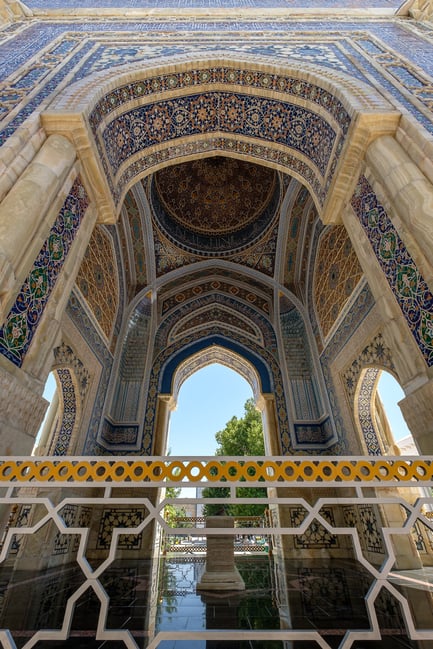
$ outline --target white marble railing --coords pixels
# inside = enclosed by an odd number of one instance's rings
[[[61,628],[30,629],[23,649],[28,649],[45,640],[65,641],[69,636],[75,605],[86,589],[92,589],[101,604],[95,634],[96,640],[117,640],[130,649],[141,647],[131,630],[109,628],[110,599],[103,585],[104,574],[122,554],[122,537],[150,536],[158,540],[160,530],[172,534],[185,534],[185,527],[170,528],[163,514],[166,505],[263,503],[267,509],[266,523],[254,528],[254,533],[271,539],[271,550],[275,557],[287,556],[288,548],[296,548],[296,556],[321,557],[327,555],[332,562],[333,552],[338,547],[337,556],[353,557],[372,581],[364,600],[370,624],[369,629],[346,629],[338,649],[348,649],[356,641],[378,640],[382,637],[375,604],[383,588],[398,603],[402,625],[411,641],[433,641],[433,619],[428,619],[411,600],[412,585],[426,600],[424,604],[433,608],[433,521],[430,513],[433,509],[433,457],[278,457],[278,458],[94,457],[0,458],[0,494],[4,521],[0,563],[19,570],[21,561],[28,566],[27,551],[35,557],[35,565],[41,565],[46,554],[48,566],[56,563],[49,555],[49,540],[38,550],[28,541],[51,524],[53,539],[74,540],[74,551],[63,558],[74,563],[82,572],[83,582],[67,600]],[[324,648],[331,647],[317,630],[283,628],[270,631],[207,629],[196,631],[161,631],[148,636],[148,649],[156,648],[164,640],[276,640],[284,641],[309,640]],[[89,548],[94,541],[95,533],[107,507],[111,513],[112,526],[97,566],[89,560]],[[251,527],[203,528],[201,523],[193,521],[187,533],[203,536],[251,534]],[[230,496],[221,498],[204,498],[196,488],[228,486]],[[268,487],[267,497],[237,497],[237,487]],[[0,641],[5,649],[17,649],[14,629],[2,626]],[[175,499],[163,498],[162,487],[182,487],[181,496]],[[139,512],[135,518],[116,517],[113,512],[125,510]],[[134,549],[129,547],[126,554],[132,561]]]

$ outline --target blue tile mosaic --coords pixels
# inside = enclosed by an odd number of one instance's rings
[[[20,368],[37,329],[39,323],[67,256],[80,226],[89,202],[86,192],[79,176],[78,176],[45,242],[16,298],[15,302],[0,330],[0,353]]]
[[[181,19],[174,21],[131,21],[53,22],[49,24],[35,21],[0,46],[0,78],[4,79],[52,42],[52,48],[37,61],[51,71],[54,64],[60,68],[48,84],[38,83],[35,75],[30,104],[20,110],[21,96],[7,95],[10,90],[6,87],[2,94],[2,116],[15,107],[15,115],[8,124],[4,122],[0,137],[0,144],[15,131],[32,112],[43,106],[54,92],[62,88],[66,75],[73,71],[76,80],[95,71],[133,61],[157,59],[191,53],[191,58],[216,46],[235,55],[249,54],[271,57],[275,62],[306,61],[346,72],[352,76],[385,88],[397,102],[397,106],[409,111],[428,132],[433,133],[432,99],[433,93],[433,42],[425,39],[421,25],[403,20],[314,20],[310,22],[284,21],[235,21],[193,22]],[[125,33],[143,34],[143,42],[133,46],[125,41]],[[243,40],[227,35],[227,31],[248,33],[248,38]],[[92,39],[92,35],[106,38],[117,43],[96,44]],[[221,36],[219,41],[212,40],[211,46],[203,37],[217,33]],[[64,55],[72,52],[73,46],[79,49],[70,60]],[[86,56],[91,49],[95,50],[88,60]],[[264,36],[268,31],[272,36],[265,41]],[[326,40],[320,41],[322,34],[326,34]],[[334,35],[333,42],[329,42],[329,35]],[[389,80],[389,74],[393,75],[395,81]],[[263,42],[253,42],[256,37]],[[314,42],[308,41],[314,34]],[[51,59],[58,56],[58,62]],[[183,35],[183,42],[178,42]]]
[[[361,177],[354,193],[351,203],[370,242],[378,261],[411,332],[426,363],[429,367],[433,365],[433,295],[400,238],[384,208],[379,201],[372,188],[365,177]]]
[[[295,150],[309,158],[324,177],[336,140],[337,134],[324,119],[312,111],[285,101],[278,101],[234,93],[223,93],[213,92],[157,102],[134,109],[119,116],[106,127],[103,133],[103,139],[112,174],[116,175],[120,166],[136,153],[148,147],[170,140],[203,133],[232,133],[278,143]]]

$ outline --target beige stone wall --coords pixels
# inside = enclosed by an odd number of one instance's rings
[[[26,145],[23,136],[13,138],[2,149],[2,163],[3,167],[0,210],[0,324],[4,323],[62,207],[75,179],[81,170],[76,158],[76,150],[67,139],[58,135],[47,136],[38,129],[34,129]],[[45,382],[53,364],[53,349],[61,341],[61,320],[83,256],[92,232],[96,218],[96,212],[91,205],[85,215],[60,274],[57,278],[21,368],[17,367],[4,357],[0,356],[0,381],[2,397],[0,407],[0,454],[31,454],[35,438],[48,404],[42,397]]]
[[[0,24],[7,24],[12,22],[23,17],[32,15],[32,12],[19,0],[0,0]]]
[[[415,0],[411,6],[409,10],[409,14],[414,18],[419,21],[426,21],[433,22],[433,4],[432,0]]]

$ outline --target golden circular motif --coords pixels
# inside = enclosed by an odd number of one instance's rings
[[[225,482],[248,481],[313,483],[334,482],[385,483],[393,480],[399,482],[413,481],[417,483],[428,482],[433,479],[433,463],[429,460],[392,459],[320,460],[307,459],[291,460],[276,459],[246,460],[229,460],[221,459],[208,461],[196,459],[185,461],[165,459],[151,460],[123,460],[39,459],[5,460],[0,462],[0,483],[47,483],[110,483],[147,482],[159,483],[165,481],[180,482],[184,480],[188,482]]]
[[[238,232],[257,219],[269,204],[275,189],[276,179],[276,172],[271,168],[223,156],[215,156],[164,168],[156,172],[154,179],[156,191],[163,206],[174,222],[192,232],[214,236]]]

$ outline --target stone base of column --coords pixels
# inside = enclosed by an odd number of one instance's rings
[[[211,572],[205,571],[197,587],[197,590],[204,591],[236,591],[245,590],[245,584],[236,566],[233,570],[224,572]]]
[[[234,562],[234,537],[230,535],[208,535],[207,542],[206,569],[200,581],[197,585],[197,590],[206,591],[234,591],[245,590],[245,584]],[[233,528],[233,518],[229,516],[216,516],[206,518],[206,527],[213,528]]]

